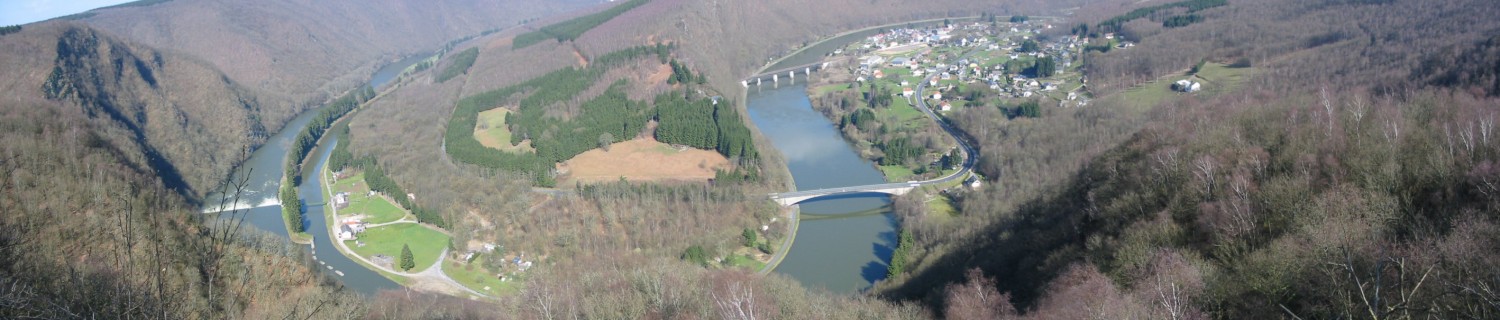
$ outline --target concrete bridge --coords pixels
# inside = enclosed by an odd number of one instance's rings
[[[865,193],[881,193],[893,195],[902,195],[918,187],[925,185],[945,183],[966,177],[972,170],[976,162],[975,156],[977,151],[969,140],[955,128],[932,111],[925,103],[924,99],[918,98],[914,106],[931,119],[937,122],[942,129],[957,141],[963,153],[963,163],[961,169],[951,174],[931,180],[843,187],[769,194],[770,198],[783,206],[791,206],[812,199],[837,195]],[[918,97],[923,97],[926,81],[920,81],[915,90]]]
[[[810,199],[839,195],[867,193],[881,193],[891,195],[902,195],[921,185],[920,183],[914,182],[907,183],[894,183],[833,188],[770,194],[770,198],[783,206],[791,206]]]
[[[742,85],[747,87],[752,84],[759,85],[765,81],[769,81],[775,83],[779,83],[779,80],[783,78],[793,80],[799,75],[806,76],[814,71],[818,71],[829,66],[837,63],[837,61],[829,61],[825,62],[817,62],[789,67],[766,72],[752,76],[742,80]]]

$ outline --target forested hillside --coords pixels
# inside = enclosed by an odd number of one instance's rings
[[[998,110],[971,110],[958,115],[958,125],[980,140],[980,170],[997,179],[990,187],[960,195],[960,216],[947,220],[932,218],[909,198],[896,203],[916,241],[908,272],[876,288],[880,295],[898,300],[920,301],[949,317],[1124,318],[1493,318],[1500,313],[1494,291],[1499,251],[1495,200],[1486,181],[1497,151],[1487,138],[1499,103],[1491,97],[1484,53],[1498,25],[1483,21],[1498,13],[1473,1],[1293,2],[1271,1],[1238,2],[1194,12],[1204,20],[1170,29],[1148,15],[1123,23],[1119,33],[1140,45],[1089,55],[1089,88],[1101,97],[1081,109],[1052,109],[1035,119],[1001,120]],[[1151,106],[1125,98],[1142,96],[1133,86],[1155,79],[1174,79],[1203,59],[1245,67],[1247,82],[1224,93],[1172,95]],[[1112,6],[1084,16],[1109,17],[1131,10]],[[1111,20],[1080,20],[1069,23],[1096,26]],[[1434,61],[1464,61],[1450,68]]]

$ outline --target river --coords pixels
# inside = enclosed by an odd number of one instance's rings
[[[371,77],[369,83],[374,88],[379,89],[384,85],[399,77],[407,68],[415,64],[431,57],[433,53],[424,53],[410,56],[388,64],[377,70]]]
[[[222,206],[218,205],[223,196],[219,194],[211,194],[206,197],[205,212],[215,212],[231,209],[245,210],[245,221],[255,228],[289,240],[276,194],[284,172],[285,159],[291,142],[318,113],[319,109],[313,109],[305,112],[294,118],[264,144],[252,152],[251,156],[233,172],[233,179],[245,179],[245,189],[240,193],[239,200]],[[319,188],[324,177],[314,174],[306,176],[298,191],[305,212],[307,231],[315,240],[311,250],[317,262],[317,268],[326,274],[338,279],[348,288],[366,295],[387,289],[401,289],[400,285],[359,264],[338,252],[331,243],[324,211],[326,194]],[[372,76],[370,86],[378,87],[392,81],[409,66],[425,59],[430,55],[416,55],[384,66]],[[339,143],[334,135],[326,135],[321,142],[309,155],[316,156],[305,172],[310,173],[320,172],[332,150],[331,146]],[[335,271],[344,273],[339,276]]]
[[[897,223],[890,209],[888,196],[881,194],[860,194],[809,200],[800,204],[801,220],[794,243],[775,271],[791,276],[809,287],[820,287],[834,292],[852,293],[866,288],[886,275],[887,265],[896,243]],[[798,190],[885,183],[884,177],[871,162],[860,157],[856,150],[823,115],[813,110],[804,84],[791,84],[778,87],[768,85],[749,88],[747,106],[751,120],[784,156]]]
[[[871,193],[828,197],[800,203],[800,221],[793,244],[775,271],[792,277],[806,286],[842,293],[858,292],[885,278],[889,261],[897,243],[898,222],[891,208],[889,195]],[[798,190],[804,190],[886,183],[886,179],[871,161],[862,158],[856,149],[824,115],[812,109],[806,84],[794,81],[781,86],[775,84],[755,85],[747,89],[747,109],[752,122],[784,156]],[[847,33],[815,44],[766,68],[770,70],[816,62],[845,45],[861,40],[884,29],[939,24],[942,18],[865,29]],[[955,18],[961,21],[973,18]]]

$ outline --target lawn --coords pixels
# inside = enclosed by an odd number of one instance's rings
[[[511,141],[512,135],[507,126],[505,119],[510,110],[503,108],[496,108],[478,113],[478,117],[474,134],[475,139],[483,145],[487,147],[509,152],[533,152],[534,150],[528,141],[523,141],[516,145],[511,145]]]
[[[813,97],[818,97],[826,94],[830,92],[835,92],[850,89],[851,85],[849,84],[831,84],[817,87],[813,89]]]
[[[521,283],[513,279],[509,281],[501,281],[491,272],[478,263],[465,263],[457,261],[447,261],[442,265],[443,270],[449,277],[472,290],[491,295],[496,295],[519,292],[521,288]],[[484,290],[488,286],[491,290]]]
[[[741,254],[735,254],[726,257],[723,263],[725,266],[745,268],[749,270],[759,270],[765,267],[765,263],[756,260],[749,256]]]
[[[915,174],[911,169],[901,165],[883,165],[878,167],[889,182],[905,182]]]
[[[950,198],[946,195],[940,194],[927,202],[929,212],[929,216],[933,217],[944,218],[944,219],[956,216],[959,212],[953,206]]]
[[[400,224],[371,228],[358,235],[358,240],[366,244],[362,247],[358,246],[355,241],[345,241],[348,247],[361,256],[370,258],[377,254],[383,254],[395,258],[398,267],[400,255],[403,244],[410,245],[416,263],[416,267],[406,272],[419,272],[432,265],[439,255],[449,244],[449,236],[440,232],[418,224],[410,223]]]
[[[407,215],[406,211],[394,204],[386,198],[381,196],[370,196],[368,186],[364,183],[363,172],[341,180],[333,185],[334,192],[348,192],[350,204],[343,209],[338,210],[339,216],[344,217],[362,214],[366,216],[363,221],[367,223],[385,223],[399,220]]]
[[[1119,95],[1127,104],[1140,108],[1149,108],[1161,104],[1170,98],[1187,94],[1171,91],[1171,84],[1178,80],[1190,78],[1179,74],[1173,74],[1159,78],[1152,82],[1129,89]],[[1251,69],[1247,68],[1230,68],[1222,64],[1210,63],[1204,65],[1193,81],[1203,81],[1204,89],[1200,92],[1191,94],[1208,95],[1214,95],[1234,90],[1244,83],[1246,75]]]
[[[883,123],[891,125],[891,129],[896,130],[903,130],[923,127],[932,123],[931,121],[926,119],[924,114],[906,102],[906,98],[896,97],[893,101],[890,107],[874,109],[876,119]]]
[[[1251,71],[1251,68],[1231,68],[1224,64],[1214,63],[1206,63],[1196,75],[1206,81],[1205,86],[1210,86],[1204,90],[1214,94],[1231,91],[1236,89],[1244,83],[1247,79],[1246,75]]]

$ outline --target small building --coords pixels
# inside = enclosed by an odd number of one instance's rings
[[[336,209],[343,209],[349,205],[349,201],[348,197],[350,195],[346,192],[341,192],[334,195],[334,203]]]
[[[943,101],[940,105],[940,110],[946,112],[946,111],[950,111],[952,108],[951,103],[947,101]]]
[[[935,93],[932,95],[932,99],[937,100],[941,100],[942,98],[942,94],[940,93]]]
[[[890,60],[890,66],[895,67],[904,67],[909,63],[909,59],[906,57],[895,57]]]
[[[904,87],[906,86],[910,86],[909,82],[910,81],[902,79],[904,80],[901,80],[900,85]]]
[[[911,97],[914,95],[915,91],[911,88],[907,87],[908,88],[903,88],[902,93],[903,97]]]
[[[978,175],[974,175],[965,180],[965,185],[972,189],[979,189],[983,185],[982,179]]]
[[[342,241],[347,241],[356,239],[355,233],[348,224],[343,224],[339,226],[339,230],[337,234],[337,238]]]
[[[873,73],[874,78],[876,79],[880,79],[884,78],[885,75],[883,71],[881,70],[875,70]]]

